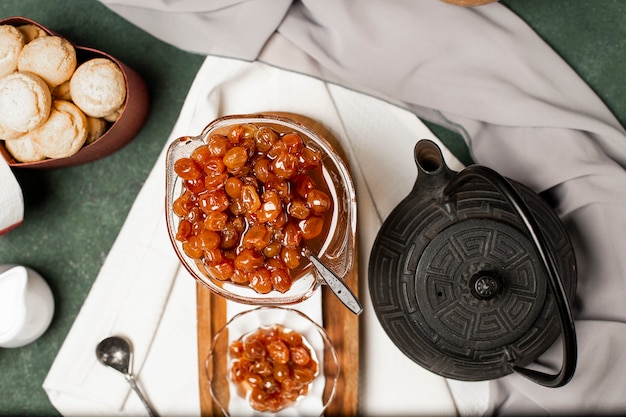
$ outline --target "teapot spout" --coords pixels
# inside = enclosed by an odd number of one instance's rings
[[[445,162],[441,150],[437,144],[430,140],[425,139],[417,142],[414,151],[414,157],[418,172],[417,178],[413,190],[414,193],[422,193],[434,198],[442,196],[445,186],[455,177],[456,172],[450,169]]]

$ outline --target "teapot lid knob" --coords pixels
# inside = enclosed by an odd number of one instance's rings
[[[472,277],[470,281],[470,290],[473,296],[482,300],[486,300],[494,298],[501,290],[501,281],[496,275],[482,271],[481,272]]]

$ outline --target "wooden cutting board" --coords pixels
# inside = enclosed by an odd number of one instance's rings
[[[341,303],[327,286],[322,286],[323,324],[338,353],[341,369],[335,397],[326,410],[325,416],[357,416],[359,368],[359,318],[349,310]],[[225,299],[212,293],[199,282],[196,289],[197,310],[198,350],[198,364],[201,416],[222,416],[221,410],[212,400],[209,391],[205,363],[211,346],[213,335],[225,325],[227,317]],[[281,115],[296,120],[319,133],[328,140],[347,163],[347,160],[337,141],[323,125],[306,117],[290,113],[280,112],[272,112],[271,114]],[[344,280],[355,294],[359,293],[357,258],[353,269]]]

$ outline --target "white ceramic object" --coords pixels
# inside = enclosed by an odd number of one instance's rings
[[[54,299],[50,288],[43,278],[33,269],[19,265],[9,264],[2,264],[0,268],[0,347],[9,348],[21,347],[35,341],[46,331],[50,324],[54,313]]]

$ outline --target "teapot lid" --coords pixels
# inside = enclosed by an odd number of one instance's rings
[[[535,254],[532,242],[509,225],[488,219],[459,222],[447,228],[432,239],[421,253],[410,251],[378,253],[371,265],[371,287],[375,308],[389,336],[406,355],[424,367],[443,376],[463,380],[481,380],[497,378],[512,372],[510,362],[515,359],[516,363],[526,365],[550,346],[558,336],[558,324],[553,321],[554,309],[546,309],[546,298],[550,297],[544,272]]]

